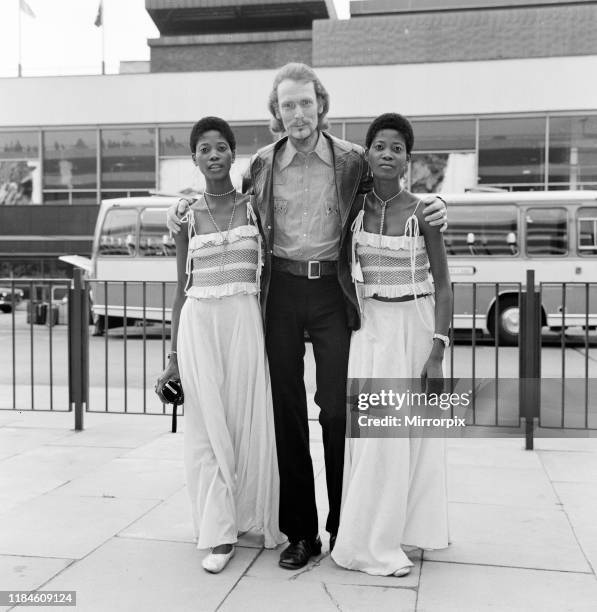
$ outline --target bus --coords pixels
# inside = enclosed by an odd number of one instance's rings
[[[541,325],[553,330],[578,326],[593,328],[597,325],[597,191],[547,191],[543,192],[501,192],[442,195],[448,204],[449,226],[444,235],[451,277],[454,287],[454,329],[476,329],[493,336],[495,331],[501,344],[517,344],[519,330],[519,291],[525,289],[526,271],[533,268],[536,282],[541,284]]]
[[[175,244],[166,227],[166,212],[171,205],[178,202],[179,197],[157,196],[144,197],[116,198],[102,201],[96,223],[91,259],[75,256],[64,256],[60,259],[85,270],[90,288],[91,314],[95,328],[94,335],[102,335],[107,329],[142,323],[171,322],[171,309],[175,292],[177,275],[175,257]]]
[[[551,329],[576,326],[597,327],[597,191],[548,191],[544,192],[506,192],[442,195],[448,205],[449,226],[444,235],[454,293],[454,329],[474,329],[493,336],[496,329],[500,344],[516,344],[519,330],[518,292],[524,289],[527,269],[534,269],[536,281],[542,283],[542,325]],[[178,197],[152,196],[111,199],[102,202],[97,221],[91,260],[70,256],[61,259],[86,268],[91,287],[92,311],[96,335],[112,327],[139,322],[169,322],[176,283],[175,245],[165,225],[167,208],[178,201]],[[562,283],[573,283],[564,290]],[[587,313],[587,298],[592,312]]]

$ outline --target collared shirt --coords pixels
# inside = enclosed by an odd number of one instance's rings
[[[276,155],[273,172],[274,217],[274,239],[273,252],[274,256],[300,261],[317,260],[337,260],[341,230],[341,224],[336,190],[333,158],[330,143],[320,134],[315,150],[305,154],[297,151],[289,139]]]

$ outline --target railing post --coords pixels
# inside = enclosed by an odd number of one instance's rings
[[[519,347],[519,377],[520,381],[519,394],[519,416],[525,423],[526,450],[533,450],[534,444],[534,425],[540,414],[540,391],[541,323],[541,304],[539,292],[535,290],[535,275],[534,270],[527,270],[525,291],[521,292]]]
[[[84,412],[88,401],[88,375],[89,353],[88,330],[88,307],[87,288],[83,279],[83,271],[76,268],[69,293],[68,329],[69,393],[70,411],[74,408],[75,420],[75,431],[83,431]]]

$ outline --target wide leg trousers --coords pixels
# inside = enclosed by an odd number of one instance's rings
[[[334,535],[338,530],[341,500],[346,417],[346,381],[350,336],[342,291],[335,276],[326,276],[319,279],[309,279],[280,272],[273,272],[268,296],[266,330],[266,346],[270,365],[278,462],[280,477],[280,529],[292,541],[314,537],[318,531],[318,525],[313,468],[310,452],[307,404],[304,380],[305,329],[311,338],[316,366],[316,389],[315,400],[320,409],[319,420],[322,430],[329,508],[326,529]]]

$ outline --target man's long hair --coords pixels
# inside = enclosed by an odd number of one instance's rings
[[[269,96],[268,107],[272,117],[270,121],[270,129],[275,135],[285,131],[283,123],[277,116],[278,108],[278,99],[277,88],[280,83],[287,79],[298,81],[313,82],[315,91],[318,102],[322,102],[322,112],[318,114],[318,127],[320,130],[328,128],[327,114],[329,110],[329,94],[311,67],[302,63],[288,63],[281,68],[275,76],[271,92]]]

